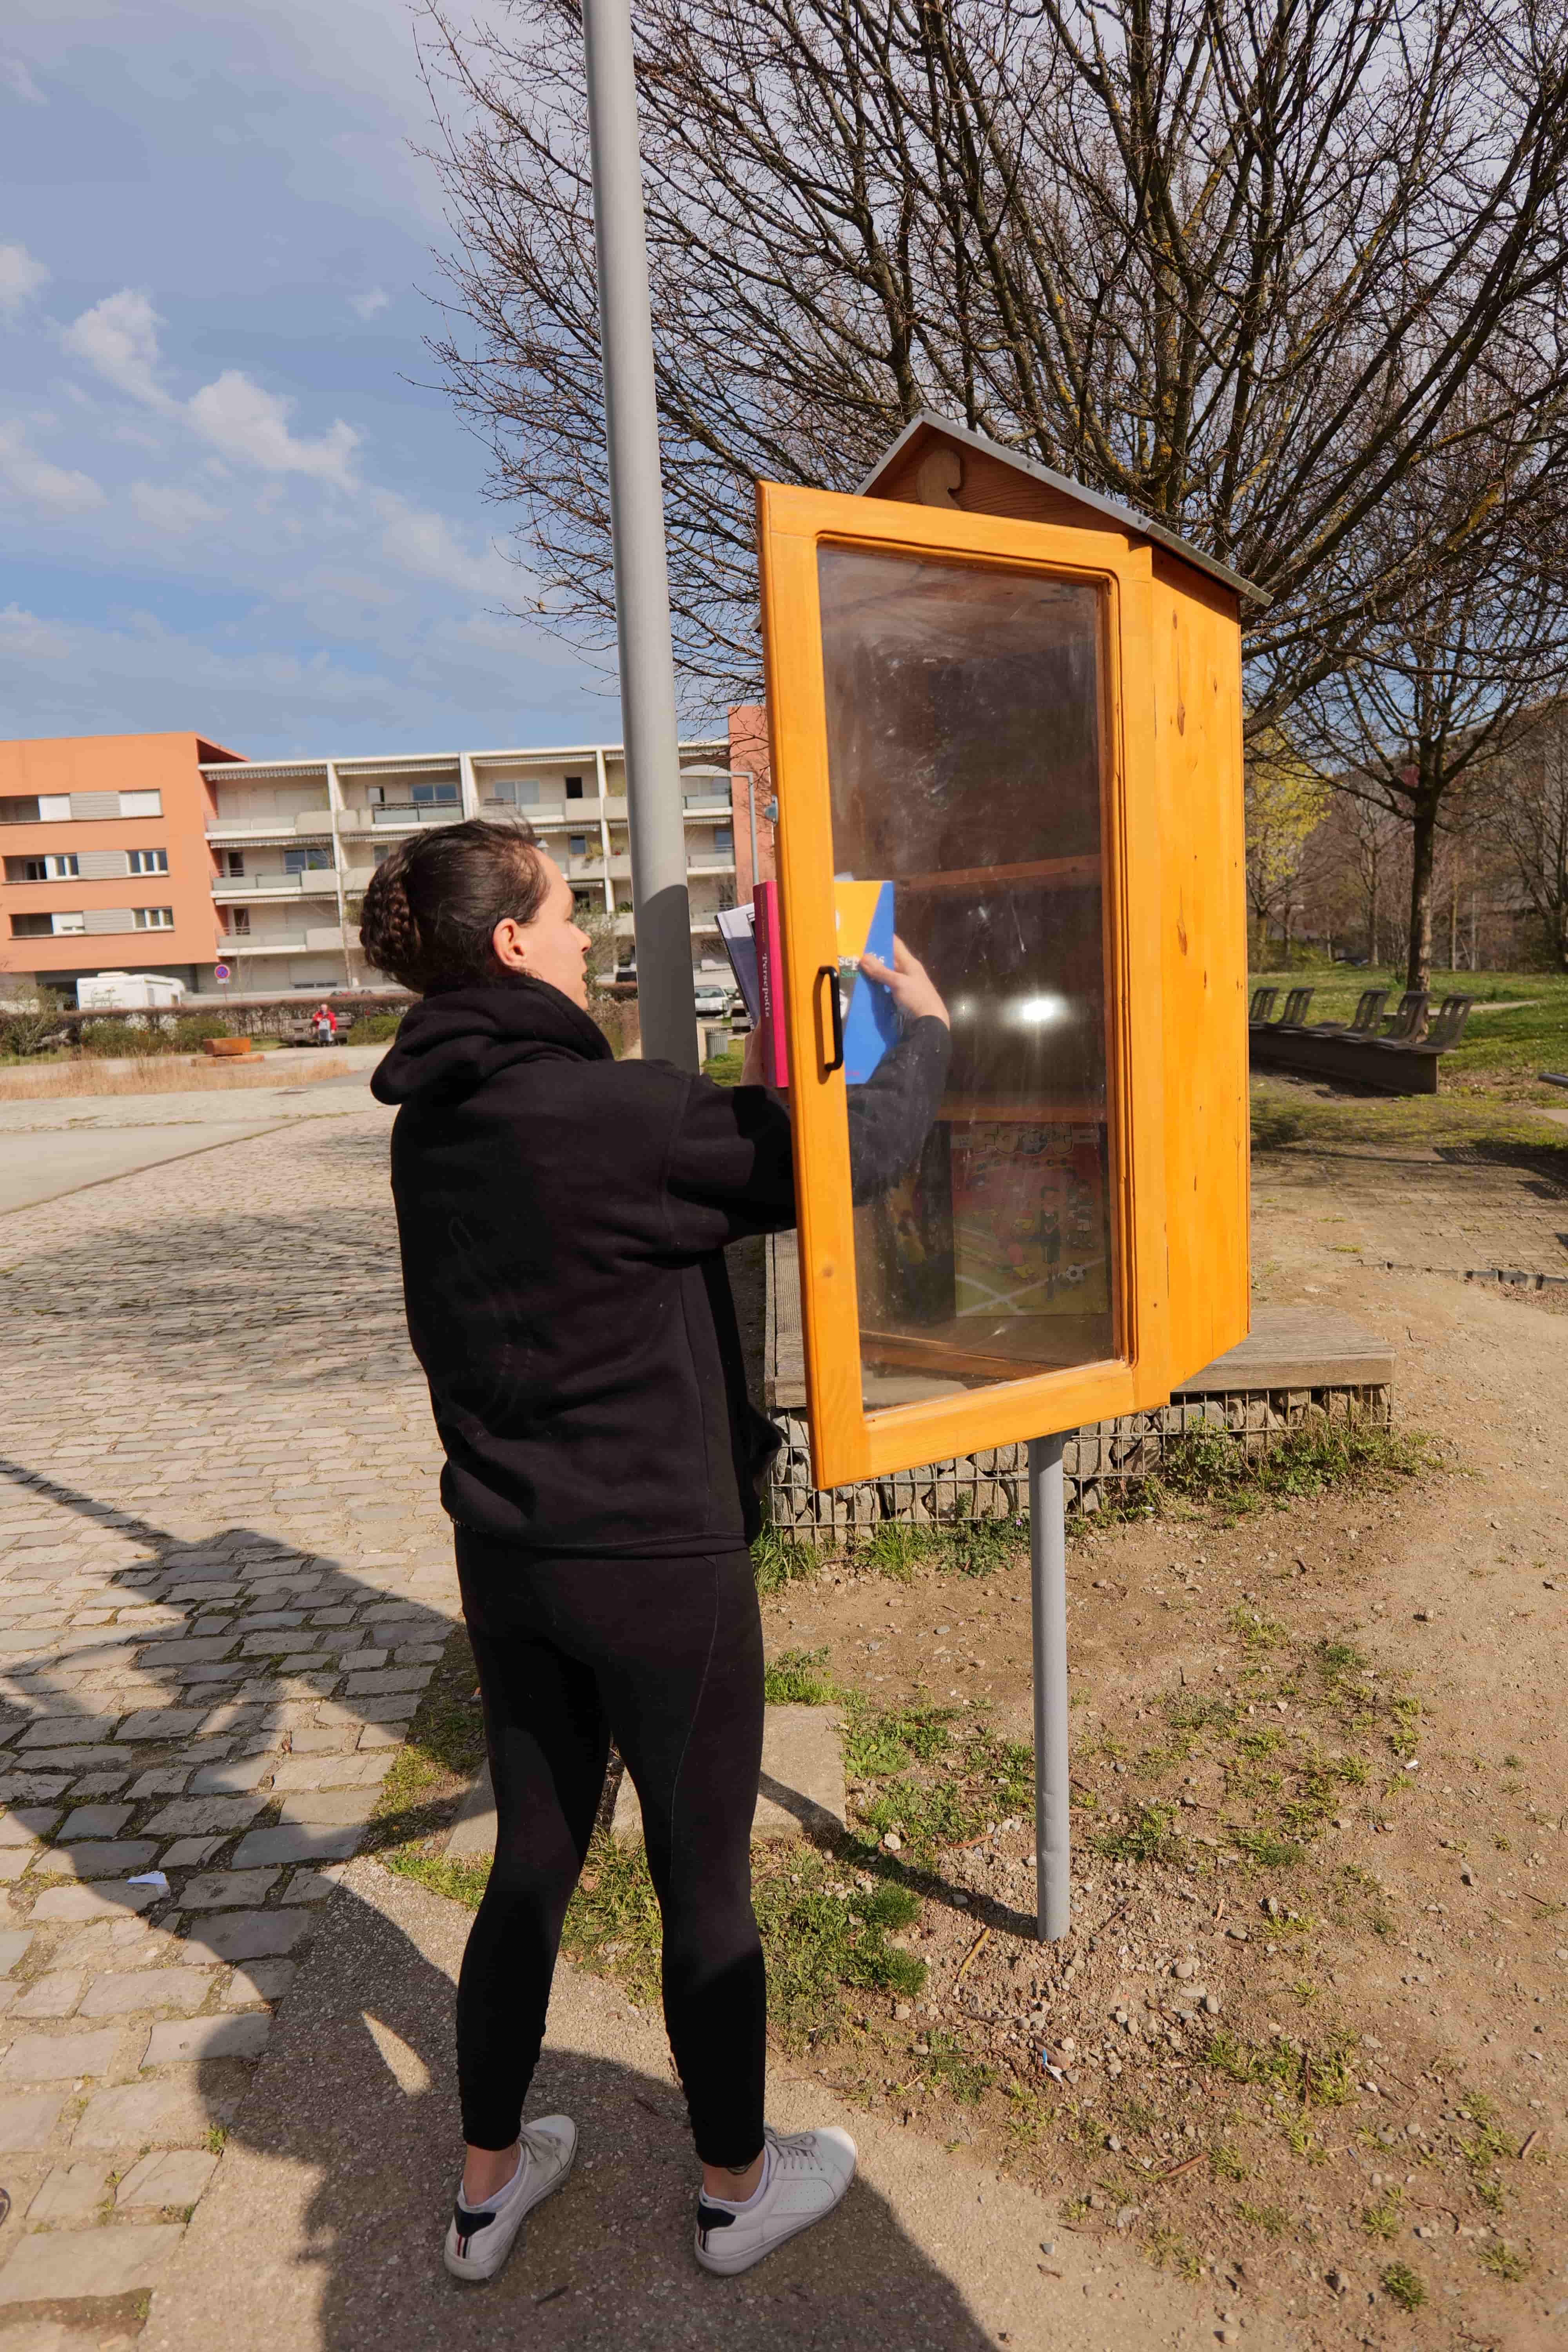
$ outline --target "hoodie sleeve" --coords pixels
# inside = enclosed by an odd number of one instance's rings
[[[699,1077],[690,1082],[672,1137],[665,1172],[669,1234],[679,1250],[705,1251],[758,1233],[786,1230],[795,1223],[791,1123],[786,1107],[761,1087],[723,1088]],[[917,1157],[941,1101],[950,1055],[946,1024],[929,1017],[912,1024],[865,1086],[848,1089],[847,1105],[854,1199],[857,1204],[874,1197]]]

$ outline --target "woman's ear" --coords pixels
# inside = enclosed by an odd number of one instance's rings
[[[528,969],[523,945],[523,929],[510,917],[500,920],[492,932],[492,950],[502,969],[521,972]]]

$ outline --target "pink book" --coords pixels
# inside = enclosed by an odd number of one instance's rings
[[[760,1003],[759,1026],[763,1047],[763,1083],[784,1088],[789,1084],[787,1037],[784,996],[784,973],[777,882],[759,879],[753,890],[754,927]]]

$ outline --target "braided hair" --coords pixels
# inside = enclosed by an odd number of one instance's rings
[[[551,877],[531,826],[521,822],[502,824],[473,819],[413,835],[398,844],[377,867],[364,892],[360,942],[370,963],[415,992],[492,982],[502,974],[491,943],[496,925],[506,918],[525,925],[536,916],[547,898]]]

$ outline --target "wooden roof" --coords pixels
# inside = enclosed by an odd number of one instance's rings
[[[1110,525],[1133,538],[1148,540],[1260,608],[1271,602],[1266,592],[1164,527],[1116,500],[1083,486],[1018,452],[943,417],[922,411],[905,428],[858,488],[860,495],[902,498],[920,503],[970,507],[997,512],[995,467],[1005,467],[1037,488],[1017,508],[1033,519]],[[929,460],[940,457],[945,444],[956,466],[947,479],[935,480]],[[989,496],[976,485],[973,498],[957,495],[971,471],[992,476]]]

